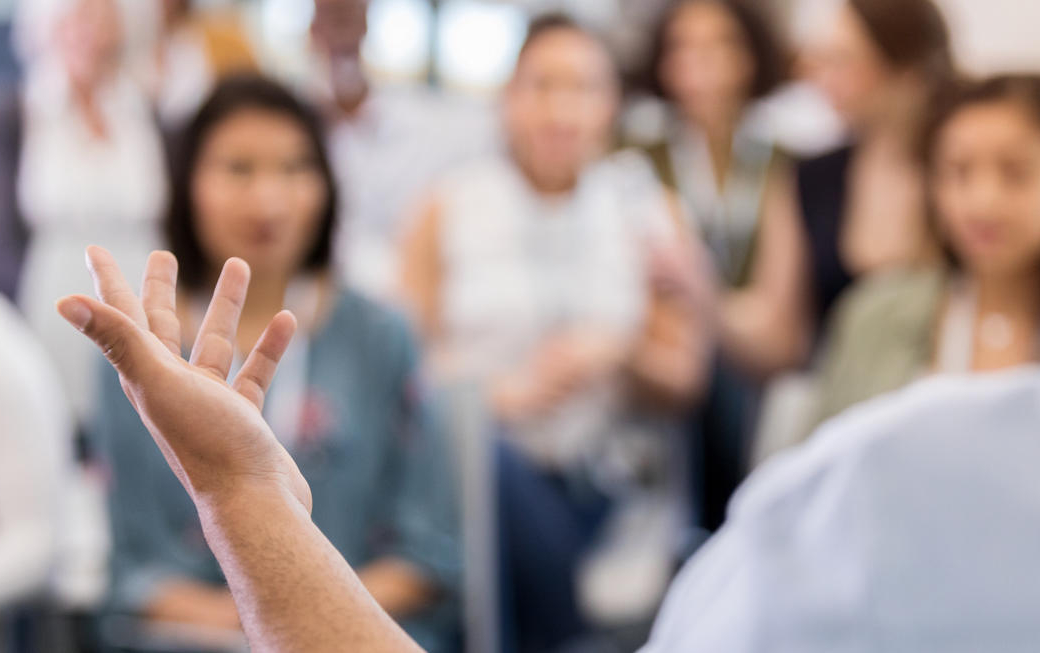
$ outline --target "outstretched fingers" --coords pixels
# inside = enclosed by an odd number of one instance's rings
[[[181,356],[181,333],[180,324],[176,311],[176,288],[178,268],[177,260],[170,252],[156,251],[149,256],[142,285],[141,298],[149,329],[174,355]]]
[[[297,327],[297,321],[290,311],[281,311],[272,320],[258,341],[235,379],[232,387],[256,405],[258,409],[262,409],[265,395],[274,377],[278,363],[288,347]]]
[[[148,322],[141,302],[125,278],[111,254],[103,248],[96,246],[89,246],[86,251],[86,260],[88,268],[93,278],[96,295],[104,303],[115,308],[131,319],[134,324],[144,329],[148,329]]]
[[[191,364],[208,371],[222,379],[226,379],[233,361],[238,323],[247,293],[250,276],[249,266],[242,259],[232,258],[226,262],[217,284],[210,304],[199,331],[190,359]]]

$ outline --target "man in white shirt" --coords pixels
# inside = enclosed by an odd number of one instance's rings
[[[1040,484],[1035,481],[1040,452],[1040,369],[1033,368],[989,376],[937,378],[857,409],[826,426],[811,443],[767,465],[750,479],[734,500],[730,521],[687,566],[672,587],[644,653],[691,651],[865,652],[980,651],[1003,653],[1035,650],[1040,634]],[[226,383],[238,318],[248,283],[248,266],[234,259],[227,264],[189,364],[161,343],[180,341],[174,309],[176,262],[166,253],[151,258],[143,301],[137,299],[107,253],[93,248],[89,257],[103,303],[81,296],[62,299],[59,312],[98,344],[118,370],[128,395],[197,506],[208,542],[224,569],[252,647],[266,651],[417,651],[416,645],[377,607],[350,568],[309,520],[310,489],[257,410],[296,323],[287,312],[277,315],[231,386]]]
[[[781,456],[753,475],[733,499],[726,524],[676,579],[644,653],[672,651],[789,651],[801,653],[859,651],[907,652],[1033,651],[1040,640],[1040,488],[1036,478],[1040,454],[1040,368],[991,375],[935,378],[853,410],[824,427],[806,446]]]
[[[368,77],[361,58],[362,43],[367,33],[367,0],[314,0],[315,10],[311,33],[316,58],[315,67],[323,72],[311,90],[326,107],[330,119],[329,146],[342,195],[340,220],[336,251],[339,267],[349,285],[381,298],[393,297],[397,290],[399,236],[418,196],[444,169],[499,147],[497,116],[489,103],[446,94],[415,84],[392,86],[374,84]]]

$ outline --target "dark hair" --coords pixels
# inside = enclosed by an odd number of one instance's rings
[[[192,195],[192,185],[201,152],[208,138],[228,118],[240,112],[255,109],[278,114],[291,120],[306,134],[327,192],[326,201],[321,210],[319,232],[314,246],[304,259],[303,268],[307,270],[322,270],[330,265],[332,254],[332,237],[337,213],[338,197],[336,185],[325,147],[323,123],[316,111],[296,97],[283,86],[267,78],[254,74],[239,74],[224,78],[173,141],[170,165],[170,198],[165,223],[165,232],[170,249],[180,262],[180,281],[186,288],[199,289],[206,283],[212,261],[207,261],[196,231],[196,215]]]
[[[1040,74],[1018,74],[997,76],[981,80],[962,80],[948,83],[941,91],[922,132],[919,150],[926,175],[931,176],[934,171],[939,140],[945,127],[962,111],[976,105],[1006,102],[1020,105],[1040,130]],[[939,241],[939,218],[933,195],[929,192],[927,196],[929,221],[933,232]],[[947,263],[959,268],[959,261],[947,243],[942,243]]]
[[[713,4],[726,10],[737,22],[745,38],[746,46],[754,61],[755,72],[750,91],[750,98],[755,99],[765,96],[789,78],[792,60],[782,38],[771,26],[770,20],[753,0],[672,0],[664,12],[653,33],[647,69],[643,73],[640,80],[635,80],[634,85],[661,97],[669,97],[662,83],[660,71],[666,52],[668,30],[682,8],[694,4]]]
[[[940,135],[945,126],[962,110],[975,105],[999,102],[1010,102],[1020,105],[1040,125],[1040,75],[1032,74],[1010,74],[997,76],[981,80],[964,80],[948,83],[942,90],[923,129],[919,151],[926,171],[930,171],[934,168],[936,152]]]
[[[862,21],[871,38],[890,65],[899,69],[914,68],[933,79],[944,79],[951,76],[955,68],[951,50],[949,30],[942,13],[931,0],[848,0],[848,5]]]
[[[585,36],[600,45],[607,54],[610,60],[612,68],[616,71],[617,65],[613,53],[606,43],[602,35],[579,22],[570,15],[560,12],[551,12],[536,16],[529,22],[526,34],[518,53],[517,62],[521,59],[528,50],[539,40],[547,34],[558,31],[571,31]]]

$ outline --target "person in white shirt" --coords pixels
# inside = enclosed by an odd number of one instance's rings
[[[15,310],[6,300],[0,298],[0,392],[0,610],[45,590],[52,572],[59,547],[59,516],[63,479],[69,457],[71,422],[62,402],[62,392],[57,373],[51,366],[48,357]]]
[[[28,63],[23,101],[24,137],[18,173],[17,202],[31,233],[18,293],[19,305],[35,333],[63,370],[62,381],[78,422],[88,421],[93,405],[97,354],[69,338],[53,311],[53,302],[63,294],[89,290],[89,280],[80,267],[81,253],[88,244],[102,244],[113,250],[136,275],[143,269],[145,258],[158,241],[157,222],[165,200],[165,165],[161,139],[145,94],[130,75],[126,54],[127,41],[124,6],[113,0],[61,0],[49,22],[53,29],[52,48],[39,50]]]
[[[329,122],[329,146],[344,201],[335,253],[342,276],[351,286],[379,298],[395,298],[398,287],[398,254],[403,228],[420,194],[446,169],[477,156],[501,150],[496,111],[486,102],[441,93],[419,85],[379,85],[369,79],[362,63],[361,47],[367,31],[367,0],[314,0],[315,12],[311,30],[315,69],[323,72],[309,91],[325,106]]]
[[[829,653],[950,651],[1004,653],[1034,650],[1040,638],[1040,485],[1035,481],[1040,452],[1040,372],[1035,353],[1009,371],[933,375],[899,392],[857,406],[823,427],[807,444],[779,457],[756,472],[735,495],[726,524],[687,565],[674,582],[643,653],[690,651]],[[199,368],[179,360],[161,345],[177,322],[157,317],[171,313],[172,295],[153,288],[162,281],[172,286],[170,270],[152,266],[152,285],[141,306],[109,259],[96,250],[90,254],[103,303],[83,297],[65,298],[58,307],[64,316],[96,341],[122,375],[124,387],[198,508],[209,542],[225,570],[251,643],[262,650],[416,651],[415,645],[380,612],[345,562],[332,554],[328,542],[309,520],[310,491],[256,409],[292,332],[292,318],[279,314],[233,387],[224,383],[232,349],[222,343],[233,337],[248,277],[241,261],[231,261],[192,360]],[[1023,117],[1035,128],[1039,80],[1014,84],[1021,105],[987,140],[953,127],[969,112],[1008,111],[985,93],[986,85],[968,86],[961,97],[940,107],[932,129],[940,131],[939,201],[954,193],[966,211],[958,225],[978,255],[996,266],[1001,256],[1021,257],[1040,236],[1040,138],[1014,130]],[[1016,199],[1010,211],[1003,195]]]
[[[1040,369],[1032,367],[990,375],[937,377],[854,410],[823,428],[807,446],[774,460],[753,476],[735,497],[727,524],[686,567],[674,584],[644,653],[672,651],[907,651],[1031,651],[1040,636],[1040,587],[1034,554],[1040,543],[1040,488],[1035,481],[1035,462],[1040,454]]]
[[[1040,459],[1040,370],[1036,366],[992,375],[938,377],[858,408],[826,427],[812,442],[757,471],[736,497],[730,522],[687,566],[672,587],[644,653],[683,651],[896,651],[1030,651],[1040,639],[1040,586],[1035,555],[1040,546],[1040,485],[1035,482],[1036,461]],[[419,651],[368,595],[354,573],[310,520],[310,489],[257,410],[296,324],[287,311],[276,315],[231,386],[225,380],[250,269],[240,259],[229,260],[189,364],[161,343],[180,332],[173,308],[176,266],[170,255],[153,255],[142,305],[109,256],[96,248],[89,253],[103,302],[78,295],[61,300],[57,308],[68,321],[95,341],[120,373],[123,387],[198,509],[207,540],[224,569],[252,647],[264,651]]]

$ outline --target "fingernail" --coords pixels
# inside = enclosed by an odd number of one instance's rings
[[[72,299],[59,303],[58,308],[59,313],[68,321],[80,331],[84,330],[92,318],[92,313],[90,309],[84,302]]]

